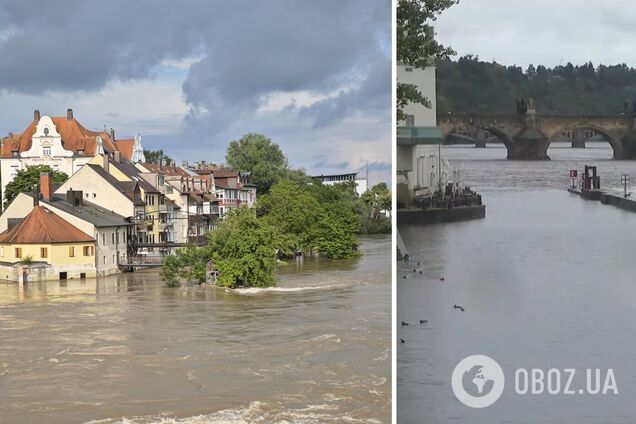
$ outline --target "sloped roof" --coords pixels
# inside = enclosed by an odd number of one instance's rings
[[[133,163],[126,160],[122,160],[119,162],[111,161],[109,166],[113,166],[121,172],[127,177],[133,181],[137,182],[141,188],[146,192],[155,193],[160,191],[152,185],[139,175],[140,171],[137,169]]]
[[[135,140],[132,138],[128,138],[126,139],[120,139],[114,141],[118,149],[127,160],[132,160],[133,149]]]
[[[191,176],[186,171],[179,167],[175,167],[167,165],[161,165],[154,163],[142,163],[141,165],[151,173],[158,173],[171,176]]]
[[[81,207],[77,207],[66,201],[66,196],[63,194],[55,194],[51,201],[45,198],[39,199],[40,202],[58,209],[91,223],[97,227],[116,226],[123,226],[134,225],[130,222],[126,221],[125,217],[94,204],[84,199]],[[33,193],[24,193],[32,197]]]
[[[134,192],[137,182],[133,181],[120,181],[110,174],[104,170],[102,166],[94,164],[88,164],[84,166],[87,166],[95,172],[113,187],[128,197],[135,205],[142,205],[145,203],[141,200],[137,201],[134,198]]]
[[[102,143],[105,153],[113,152],[119,150],[108,132],[104,131],[91,131],[82,126],[75,118],[69,119],[65,117],[51,117],[57,131],[60,135],[62,140],[62,144],[65,149],[76,153],[83,149],[85,155],[94,156],[97,151],[97,136],[102,137]],[[27,151],[31,148],[32,138],[36,131],[37,123],[34,119],[23,132],[4,139],[0,152],[0,156],[5,157],[10,157],[14,151],[21,152]]]
[[[56,243],[87,242],[95,241],[95,239],[63,219],[48,209],[42,206],[37,206],[18,224],[15,227],[0,234],[0,243],[22,244],[39,243],[45,244]]]

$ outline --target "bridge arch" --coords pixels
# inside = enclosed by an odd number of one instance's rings
[[[557,128],[560,128],[547,135],[548,149],[558,136],[567,131],[588,130],[593,130],[602,135],[603,139],[609,143],[613,150],[614,157],[620,157],[622,153],[623,147],[621,140],[614,134],[601,126],[590,123],[577,123],[569,125],[564,125]]]
[[[470,124],[463,124],[452,128],[444,138],[447,138],[453,135],[460,135],[461,137],[461,132],[464,132],[468,129],[477,129],[486,131],[498,138],[507,148],[512,142],[508,134],[494,126],[475,123]]]

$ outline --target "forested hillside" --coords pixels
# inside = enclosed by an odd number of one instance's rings
[[[534,97],[538,113],[611,115],[622,114],[628,106],[630,115],[634,109],[633,102],[636,98],[636,70],[624,64],[608,66],[604,65],[595,66],[591,62],[580,66],[574,66],[570,63],[552,68],[531,65],[525,70],[517,66],[507,66],[491,62],[480,61],[477,57],[471,55],[460,58],[456,61],[442,60],[438,62],[437,75],[437,109],[440,116],[449,112],[488,113],[516,113],[516,99]]]

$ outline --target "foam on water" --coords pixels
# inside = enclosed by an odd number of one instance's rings
[[[381,422],[374,419],[361,419],[352,417],[347,414],[339,414],[337,406],[326,404],[308,405],[307,407],[295,409],[284,409],[277,405],[259,401],[255,401],[243,408],[236,408],[221,410],[213,413],[180,418],[161,416],[124,417],[118,420],[100,420],[90,421],[84,424],[207,424],[211,423],[218,424],[238,424],[265,423],[288,424],[296,423],[301,424],[309,423],[326,422],[367,423],[373,424]]]
[[[304,286],[298,287],[277,287],[255,288],[257,287],[248,288],[226,289],[234,293],[245,295],[254,295],[270,293],[274,293],[297,292],[315,290],[325,290],[341,288],[345,288],[351,286],[351,284],[333,284],[329,285]]]

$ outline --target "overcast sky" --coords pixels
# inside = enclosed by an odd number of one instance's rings
[[[262,132],[282,147],[292,166],[305,168],[310,173],[357,171],[369,160],[370,183],[391,180],[391,69],[390,58],[391,4],[389,0],[254,1],[158,0],[137,1],[119,0],[68,0],[61,2],[30,0],[4,0],[0,5],[0,135],[21,131],[28,125],[36,108],[43,114],[62,116],[72,107],[76,118],[90,129],[115,128],[117,136],[129,136],[141,131],[145,148],[162,149],[175,159],[223,161],[228,142],[248,132]]]
[[[538,0],[527,1],[506,0],[462,0],[443,13],[435,24],[440,43],[453,47],[461,56],[471,53],[486,61],[494,60],[505,65],[515,64],[526,68],[528,64],[553,66],[570,62],[576,65],[592,61],[594,65],[625,63],[630,66],[636,66],[636,50],[633,43],[636,38],[636,2],[621,0]]]

